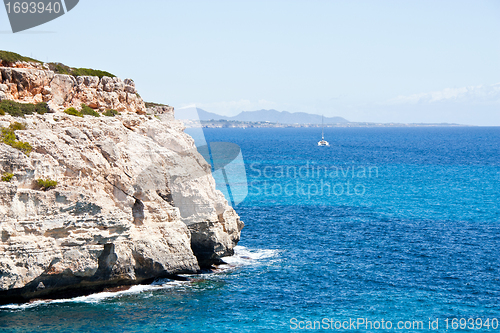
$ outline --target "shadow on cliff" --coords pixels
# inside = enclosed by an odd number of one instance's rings
[[[150,260],[145,259],[137,254],[133,254],[136,260],[135,279],[130,279],[117,277],[113,272],[113,267],[117,259],[113,244],[105,244],[102,252],[98,259],[98,267],[96,271],[92,276],[84,277],[77,276],[73,274],[68,270],[61,272],[54,272],[54,263],[42,274],[26,285],[22,288],[16,288],[5,291],[0,291],[0,305],[8,304],[32,302],[36,300],[43,299],[47,300],[54,299],[63,299],[89,295],[95,293],[106,291],[126,288],[129,286],[140,284],[150,284],[159,279],[166,279],[182,281],[190,281],[186,278],[175,274],[168,274],[161,265],[159,265]],[[178,272],[178,274],[187,273],[194,273],[190,271]]]

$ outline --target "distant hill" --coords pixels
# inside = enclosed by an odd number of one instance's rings
[[[302,112],[291,113],[286,111],[268,110],[248,111],[244,111],[233,117],[223,116],[197,108],[198,114],[200,120],[225,120],[258,122],[267,121],[275,123],[288,124],[321,124],[322,120],[322,115],[311,114]],[[189,109],[182,109],[176,110],[176,118],[181,119],[196,119],[196,115],[193,108]],[[324,124],[344,123],[348,123],[349,121],[341,117],[324,117]]]
[[[209,112],[202,109],[197,108],[199,117],[200,117],[200,120],[227,120],[231,118],[233,117],[230,117],[219,115],[215,113]]]

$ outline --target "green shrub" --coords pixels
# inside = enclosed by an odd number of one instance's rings
[[[82,108],[80,112],[82,115],[91,115],[96,117],[100,117],[100,114],[85,104],[84,105],[82,102],[81,107]]]
[[[0,103],[0,108],[12,116],[17,117],[24,117],[24,114],[21,109],[19,105],[19,103],[13,101],[7,100],[2,100]]]
[[[1,109],[0,110],[0,115],[3,115],[1,116],[5,115],[5,111]]]
[[[35,112],[39,114],[44,114],[48,112],[49,112],[49,108],[47,103],[45,102],[40,102],[35,105]]]
[[[49,179],[37,179],[36,181],[41,190],[46,191],[56,187],[57,185],[57,181]]]
[[[83,116],[79,111],[72,107],[69,108],[65,110],[64,109],[64,113],[68,114],[69,115],[81,117],[83,117]]]
[[[103,114],[106,116],[113,117],[117,115],[121,115],[119,114],[121,113],[113,109],[107,109]]]
[[[15,133],[16,130],[24,130],[26,129],[25,125],[16,122],[12,124],[7,128],[0,128],[1,141],[6,144],[16,149],[20,150],[24,153],[29,156],[29,155],[32,150],[32,146],[27,142],[19,141],[16,136]]]
[[[49,69],[53,71],[58,74],[65,74],[75,76],[97,76],[101,79],[103,76],[114,77],[116,76],[106,71],[97,70],[86,68],[73,68],[68,66],[61,63],[48,63]],[[20,55],[16,53],[7,51],[0,51],[0,61],[10,64],[14,63],[17,61],[33,62],[42,63],[41,61]]]
[[[28,142],[16,141],[11,145],[12,147],[21,151],[27,155],[28,157],[32,150],[32,147]]]
[[[145,104],[146,108],[150,108],[158,106],[169,106],[167,105],[158,103],[150,102],[145,102]]]
[[[24,124],[17,122],[15,122],[11,124],[10,123],[9,127],[12,131],[21,130],[26,130],[26,126]]]
[[[14,175],[11,173],[4,173],[1,178],[2,181],[5,182],[10,182],[10,181],[13,177]]]
[[[76,76],[97,76],[101,78],[105,76],[110,77],[114,77],[116,76],[106,71],[84,68],[72,68],[71,75]]]
[[[28,57],[22,56],[16,53],[7,51],[0,51],[0,60],[1,60],[7,63],[14,63],[18,61],[32,62],[36,62],[41,63],[40,61]]]
[[[34,113],[43,114],[49,111],[47,103],[41,102],[36,104],[26,103],[19,103],[14,101],[8,100],[2,100],[0,103],[0,109],[5,112],[15,117],[23,117],[27,114],[29,115]]]
[[[48,63],[49,67],[49,69],[53,71],[57,74],[64,74],[71,75],[70,70],[71,72],[71,68],[61,63]]]
[[[65,74],[75,76],[97,76],[101,78],[105,76],[112,77],[116,76],[106,71],[97,70],[86,68],[73,68],[65,65],[61,63],[49,63],[49,68],[53,71],[58,74]]]

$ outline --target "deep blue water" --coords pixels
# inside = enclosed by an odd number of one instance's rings
[[[217,273],[192,276],[193,282],[176,284],[106,297],[99,295],[63,302],[0,309],[0,330],[17,332],[40,331],[67,332],[73,331],[182,332],[233,332],[296,331],[291,328],[327,318],[334,320],[329,325],[363,317],[372,322],[391,321],[394,331],[428,332],[429,321],[439,320],[438,331],[446,331],[445,319],[449,318],[450,332],[452,318],[474,318],[474,328],[456,331],[500,332],[491,326],[500,316],[500,128],[329,128],[324,131],[331,148],[316,147],[319,134],[317,129],[206,129],[207,141],[225,141],[240,144],[248,177],[249,195],[236,209],[245,223],[237,256],[231,259],[237,266]],[[396,329],[399,321],[423,321],[424,329]],[[392,331],[369,329],[362,325],[357,329],[345,329],[356,332]],[[487,318],[490,326],[477,329]]]

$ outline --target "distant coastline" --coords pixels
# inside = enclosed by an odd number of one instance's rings
[[[199,121],[191,120],[182,120],[187,128],[267,128],[296,128],[309,127],[314,128],[323,126],[320,124],[302,124],[298,123],[294,124],[288,124],[265,121],[245,121],[223,120],[203,120]],[[450,123],[382,123],[360,122],[344,122],[342,123],[324,124],[324,127],[401,127],[469,127],[473,125],[466,125]]]
[[[321,115],[298,112],[293,113],[285,111],[269,110],[244,111],[235,116],[229,117],[206,111],[202,109],[194,107],[176,110],[176,118],[183,121],[187,128],[201,127],[206,128],[288,128],[311,127],[321,127],[323,122],[325,127],[447,127],[451,126],[456,127],[466,127],[470,125],[466,125],[451,123],[402,123],[392,122],[388,123],[374,122],[353,122],[341,117],[324,117]]]

